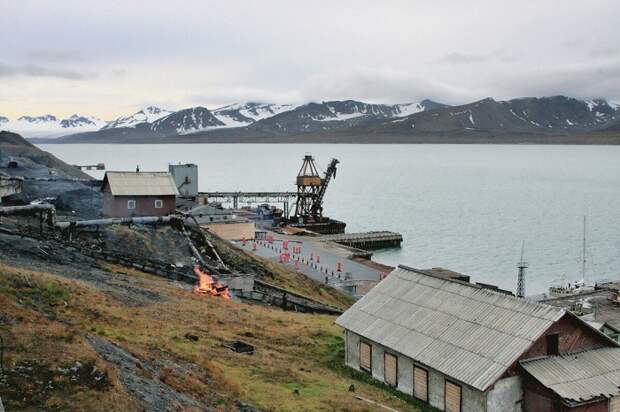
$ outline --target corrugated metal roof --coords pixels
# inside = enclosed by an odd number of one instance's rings
[[[528,301],[466,283],[426,274],[404,266],[400,266],[335,321],[338,325],[405,355],[429,367],[482,391],[491,385],[557,320],[565,313],[564,309]]]
[[[104,179],[108,182],[111,191],[114,196],[156,196],[179,195],[174,181],[170,173],[166,172],[106,172]]]
[[[598,397],[612,397],[620,394],[620,348],[601,348],[568,355],[561,355],[520,362],[524,369],[542,384],[551,389],[561,397],[569,401],[576,402],[586,401]]]

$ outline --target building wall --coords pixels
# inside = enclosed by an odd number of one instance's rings
[[[190,197],[196,196],[198,192],[198,167],[194,164],[183,164],[179,165],[169,165],[169,172],[171,173],[181,196]]]
[[[491,391],[482,392],[461,383],[462,399],[462,411],[471,412],[485,411],[490,412],[521,412],[521,386],[519,376],[500,380]],[[359,344],[361,339],[372,345],[372,377],[383,382],[384,374],[384,354],[386,350],[390,353],[396,355],[398,359],[398,376],[397,389],[409,395],[413,395],[413,367],[416,363],[412,359],[392,351],[376,343],[365,340],[358,335],[350,331],[345,331],[345,364],[354,369],[359,370]],[[428,370],[428,387],[429,405],[444,411],[444,399],[445,381],[450,377],[423,365],[419,365]]]
[[[559,320],[550,327],[544,335],[540,337],[520,359],[523,360],[547,355],[546,336],[548,334],[559,333],[559,349],[560,353],[565,353],[574,351],[599,347],[604,346],[614,346],[611,342],[600,334],[590,328],[567,313]]]
[[[174,195],[170,196],[112,196],[110,192],[104,191],[103,198],[103,215],[106,217],[128,217],[151,216],[163,216],[171,214],[175,212],[176,204],[176,198]],[[136,209],[130,209],[127,208],[127,200],[136,200]],[[155,202],[156,198],[162,200],[163,204],[163,208],[155,208]]]
[[[558,396],[530,376],[526,374],[523,377],[524,399],[524,412],[608,412],[609,408],[609,399],[603,399],[597,402],[571,407],[562,403]]]
[[[522,378],[518,376],[507,377],[496,382],[493,389],[489,393],[487,397],[487,410],[492,411],[509,411],[518,412],[522,411],[523,405],[523,394]]]

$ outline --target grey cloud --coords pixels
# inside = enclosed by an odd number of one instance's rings
[[[13,66],[0,63],[0,77],[28,76],[31,77],[48,77],[65,79],[70,80],[84,80],[91,77],[83,73],[69,70],[50,68],[37,65],[31,65]]]
[[[32,50],[25,55],[30,59],[40,62],[60,62],[83,61],[85,57],[81,52],[74,50],[50,49],[41,49],[37,50]]]
[[[494,52],[482,54],[469,54],[457,52],[451,52],[439,58],[434,61],[435,63],[446,64],[468,64],[479,63],[496,60],[500,59],[504,61],[509,60],[498,52]]]

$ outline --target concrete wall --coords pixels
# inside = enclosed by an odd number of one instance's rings
[[[169,165],[169,172],[172,174],[175,184],[179,191],[180,196],[193,197],[197,195],[198,191],[198,167],[194,164],[183,164],[179,165]]]
[[[510,403],[512,392],[520,392],[514,388],[515,381],[504,382],[498,381],[503,383],[496,388],[497,392],[482,392],[463,384],[461,385],[462,397],[462,411],[475,412],[479,411],[490,412],[519,411],[521,409],[505,409],[505,405]],[[398,361],[398,382],[397,389],[409,395],[413,395],[413,369],[415,361],[405,356],[395,353],[376,343],[364,340],[372,345],[372,377],[383,382],[384,374],[384,354],[386,350],[390,353],[397,355]],[[444,411],[444,398],[445,382],[449,377],[435,370],[419,365],[428,370],[429,405]],[[359,370],[359,348],[360,336],[350,331],[345,331],[345,362],[349,367]],[[489,403],[487,394],[491,396],[493,402]]]
[[[512,377],[505,378],[496,382],[493,388],[487,395],[487,411],[494,411],[521,412],[523,405],[523,388],[521,376],[514,376]]]

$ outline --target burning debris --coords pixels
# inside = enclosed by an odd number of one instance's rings
[[[225,299],[230,299],[230,295],[227,287],[219,282],[215,281],[211,275],[205,272],[197,265],[194,268],[194,272],[198,278],[198,283],[194,286],[193,291],[194,293],[203,294],[221,297]]]

